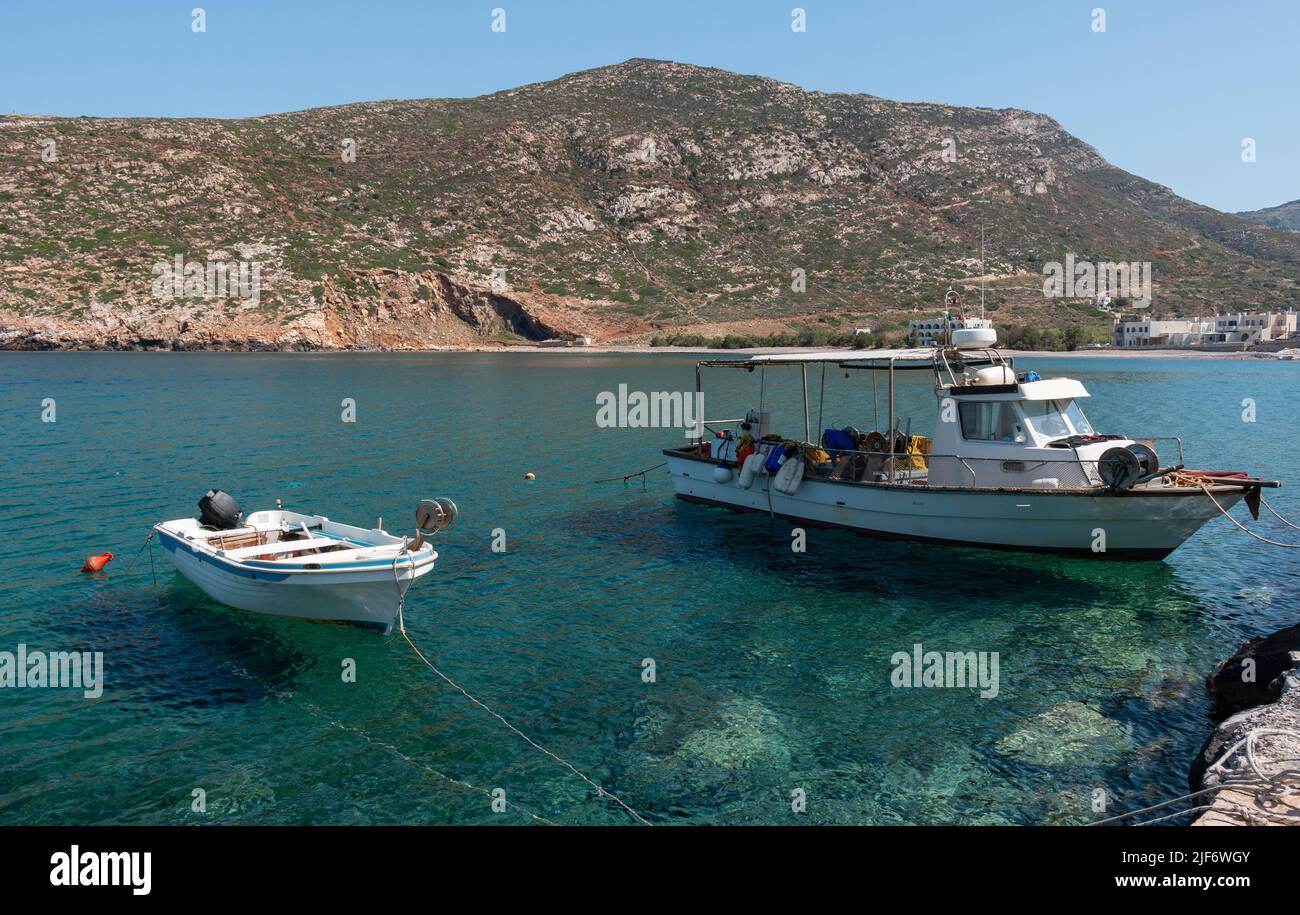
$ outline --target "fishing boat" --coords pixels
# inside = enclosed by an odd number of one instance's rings
[[[224,491],[210,490],[199,502],[200,516],[161,522],[153,528],[174,567],[212,599],[232,607],[266,615],[355,624],[389,631],[407,590],[416,580],[432,571],[438,554],[426,538],[453,525],[459,510],[450,499],[424,500],[418,508],[416,537],[394,536],[378,526],[368,529],[332,521],[326,517],[283,510],[278,503],[275,510],[257,511],[245,517],[237,502]]]
[[[696,395],[701,396],[701,368],[762,373],[781,367],[801,369],[803,392],[803,439],[777,435],[762,401],[742,419],[703,420],[694,442],[664,450],[677,496],[683,500],[778,516],[805,524],[845,528],[882,538],[1126,560],[1163,560],[1209,521],[1243,500],[1258,519],[1261,489],[1280,485],[1239,471],[1190,471],[1183,466],[1183,442],[1177,437],[1098,434],[1079,405],[1090,394],[1079,381],[1016,371],[1013,359],[996,349],[996,332],[987,327],[952,330],[948,341],[931,347],[754,356],[746,360],[704,360],[696,366]],[[811,442],[808,367],[822,368],[817,427],[821,426],[826,367],[882,373],[888,378],[888,419],[884,429],[828,428]],[[912,434],[895,414],[895,375],[910,368],[933,371],[936,418],[930,435]]]

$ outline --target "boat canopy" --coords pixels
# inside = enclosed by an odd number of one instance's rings
[[[921,348],[912,348],[861,350],[842,350],[825,352],[769,354],[752,356],[747,360],[740,361],[745,365],[782,363],[831,362],[843,363],[862,362],[894,361],[899,360],[932,362],[936,351],[932,346]]]
[[[1019,390],[1020,397],[1025,400],[1066,400],[1080,398],[1085,398],[1090,396],[1084,385],[1075,379],[1065,378],[1052,378],[1020,383]]]

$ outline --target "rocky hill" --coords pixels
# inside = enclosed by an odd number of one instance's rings
[[[895,327],[915,313],[933,314],[947,285],[978,285],[980,225],[985,225],[988,302],[997,321],[1104,321],[1084,300],[1044,300],[1043,265],[1072,253],[1079,259],[1152,262],[1156,309],[1192,311],[1233,304],[1300,305],[1300,237],[1195,204],[1111,165],[1048,117],[1030,112],[894,102],[870,96],[816,93],[769,79],[661,61],[635,60],[475,99],[375,102],[239,120],[0,117],[0,347],[431,348],[589,334],[601,342],[635,342],[683,328],[711,336],[817,327]]]
[[[1300,232],[1300,199],[1276,206],[1253,211],[1238,212],[1236,216],[1262,224],[1295,232]]]

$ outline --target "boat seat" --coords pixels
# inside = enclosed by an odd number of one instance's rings
[[[227,550],[219,551],[219,555],[236,560],[265,555],[287,553],[326,547],[336,547],[340,545],[340,541],[330,538],[312,538],[297,540],[285,541],[269,544],[250,546]]]
[[[359,560],[379,560],[390,561],[394,556],[375,552],[382,550],[382,546],[355,546],[310,556],[297,557],[291,560],[276,560],[284,562],[321,564],[325,566],[346,563]]]

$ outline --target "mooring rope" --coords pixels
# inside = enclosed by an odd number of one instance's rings
[[[156,591],[157,585],[157,578],[153,555],[152,546],[156,531],[151,530],[132,558],[126,565],[120,575],[109,578],[107,584],[111,587],[120,582],[125,582],[143,552],[148,548],[153,585]]]
[[[1290,521],[1277,512],[1269,503],[1261,498],[1261,504],[1275,517],[1285,525],[1293,529],[1300,530],[1300,526]]]
[[[144,552],[145,548],[149,547],[153,540],[155,532],[151,530],[123,572],[123,577],[129,574],[142,553]],[[152,567],[152,552],[150,553],[151,561],[151,569]],[[155,576],[155,584],[156,582],[156,574]]]
[[[395,746],[384,741],[374,738],[362,729],[338,721],[322,712],[321,717],[333,727],[356,734],[368,743],[385,749],[412,765],[454,786],[481,794],[493,800],[497,799],[489,789],[463,780],[447,774],[432,766],[410,757]],[[547,825],[558,825],[558,824],[507,798],[503,798],[503,802],[534,821]],[[312,704],[306,703],[309,709]]]
[[[530,745],[566,768],[596,791],[597,797],[609,797],[642,825],[649,826],[653,824],[615,794],[597,783],[571,763],[540,744],[440,670],[425,656],[411,639],[404,627],[404,599],[412,584],[403,590],[398,577],[398,562],[403,554],[407,555],[414,571],[414,560],[405,544],[394,558],[393,565],[394,577],[399,596],[397,613],[399,633],[421,661],[440,678],[470,701],[481,708]]]
[[[1207,773],[1219,773],[1223,778],[1219,785],[1202,789],[1150,806],[1094,822],[1086,825],[1104,825],[1166,808],[1172,805],[1208,794],[1226,790],[1243,789],[1261,789],[1256,794],[1256,801],[1264,798],[1294,795],[1300,796],[1300,768],[1286,765],[1300,760],[1290,759],[1279,760],[1277,771],[1267,772],[1256,754],[1258,739],[1263,736],[1283,736],[1300,739],[1300,730],[1277,728],[1253,728],[1223,751],[1217,760],[1207,768]],[[1261,814],[1231,800],[1221,799],[1224,805],[1249,823],[1267,826],[1267,819]],[[1195,813],[1214,809],[1214,804],[1202,804],[1188,809],[1135,824],[1139,826],[1151,825]],[[1227,763],[1243,747],[1249,772],[1238,775],[1224,770]],[[1300,814],[1283,813],[1275,816],[1296,817]]]
[[[1268,538],[1254,532],[1241,523],[1226,511],[1209,490],[1208,486],[1202,478],[1191,477],[1190,479],[1196,483],[1224,517],[1239,529],[1258,540],[1268,544],[1284,548],[1300,549],[1300,544],[1285,543]]]
[[[594,484],[621,481],[626,484],[629,479],[639,476],[642,476],[644,482],[645,475],[652,471],[665,466],[669,463],[665,461],[651,467],[638,471],[615,477],[593,481]]]

